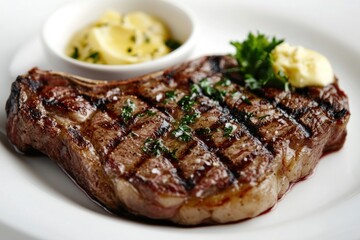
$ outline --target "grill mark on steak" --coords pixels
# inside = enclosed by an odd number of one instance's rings
[[[257,154],[264,154],[270,155],[271,159],[271,153],[267,152],[259,142],[254,142],[254,140],[249,136],[249,132],[245,129],[243,125],[233,121],[232,124],[237,128],[231,136],[225,137],[223,130],[219,131],[220,127],[223,128],[226,122],[232,122],[229,113],[224,113],[220,108],[215,107],[210,110],[204,113],[209,113],[209,116],[206,115],[203,117],[210,126],[206,125],[210,130],[209,134],[211,137],[201,134],[196,135],[203,140],[213,151],[215,151],[220,158],[226,165],[229,169],[235,178],[240,181],[245,179],[239,179],[241,173],[235,169],[237,169],[245,166],[251,164],[254,159],[255,155],[251,155],[251,152],[257,149]],[[247,145],[248,154],[241,157],[234,157],[234,155],[229,154],[230,150],[229,150],[233,144],[244,145],[243,142],[250,142],[252,146]],[[200,119],[192,126],[195,131],[201,126],[202,128],[203,126]],[[214,118],[214,117],[218,116],[216,121],[210,121],[210,117]],[[243,149],[240,146],[239,149]]]
[[[222,71],[220,64],[221,66],[221,57],[219,56],[213,56],[208,58],[208,63],[210,66],[211,71],[217,73]]]
[[[279,91],[276,89],[272,89],[267,91],[261,91],[261,95],[262,95],[271,101],[273,105],[283,110],[303,125],[307,130],[310,134],[309,136],[319,137],[321,135],[325,133],[324,129],[327,129],[333,122],[334,118],[328,115],[328,112],[321,108],[316,102],[302,96],[296,93],[284,92]]]
[[[311,133],[307,131],[306,125],[304,126],[294,118],[281,108],[279,106],[275,105],[270,101],[263,96],[254,94],[257,92],[251,92],[245,88],[239,85],[234,84],[234,85],[229,87],[233,91],[238,91],[242,97],[238,99],[235,104],[231,104],[232,100],[229,100],[229,96],[225,97],[225,104],[233,105],[232,110],[237,110],[242,121],[245,121],[249,123],[251,129],[256,128],[259,126],[263,126],[264,123],[262,117],[271,114],[266,114],[266,111],[278,111],[279,117],[289,121],[300,128],[303,133],[306,137],[310,137]],[[252,106],[256,104],[260,109],[266,110],[264,113],[259,112],[258,114],[255,107]],[[214,84],[220,80],[218,79],[214,79]],[[230,79],[234,81],[232,77]]]
[[[230,84],[230,88],[237,89],[245,98],[236,101],[230,100],[228,94],[225,97],[224,101],[220,101],[221,105],[229,109],[236,119],[243,123],[253,136],[254,136],[275,156],[276,162],[281,160],[284,167],[283,170],[278,170],[285,172],[291,182],[298,177],[291,169],[295,163],[295,159],[300,158],[304,159],[309,152],[307,149],[313,146],[313,141],[309,141],[310,134],[303,125],[290,115],[281,109],[272,105],[270,102],[265,99],[259,97],[238,85]],[[222,79],[218,74],[211,74],[206,78],[211,80],[210,86],[212,87]],[[203,79],[191,80],[191,81],[197,84]],[[265,121],[259,119],[266,115],[269,115]],[[314,162],[312,157],[308,162]],[[320,148],[324,146],[323,145],[316,147]],[[315,158],[320,157],[318,154]],[[302,172],[300,175],[304,175]]]
[[[326,139],[331,135],[335,136],[335,132],[343,132],[336,127],[338,121],[346,121],[349,116],[348,105],[346,97],[342,91],[336,86],[328,87],[320,88],[313,87],[302,89],[292,92],[283,92],[278,89],[271,89],[266,91],[262,90],[258,91],[264,96],[271,100],[277,106],[283,109],[295,118],[309,130],[315,138]],[[332,142],[338,141],[338,139],[343,137],[341,134],[337,136],[326,145],[324,151],[333,151]],[[333,93],[327,96],[331,96],[333,95],[337,97],[326,98],[321,100],[316,96],[327,95],[329,91]],[[330,127],[334,131],[327,131]]]
[[[232,173],[227,170],[220,160],[218,155],[210,151],[210,149],[199,139],[195,136],[190,142],[183,142],[173,138],[168,135],[163,141],[165,145],[171,149],[176,149],[175,156],[172,157],[172,162],[174,162],[180,171],[179,175],[186,185],[186,189],[190,190],[200,182],[204,180],[209,171],[213,169],[223,169],[227,173],[223,177],[226,182],[226,185],[231,184],[232,180]],[[202,189],[203,193],[207,191],[207,189]]]
[[[229,105],[225,101],[224,107],[228,107],[233,114],[239,118],[237,119],[241,122],[247,123],[246,126],[250,129],[251,133],[255,136],[260,140],[262,140],[261,133],[259,137],[258,130],[259,126],[256,124],[251,124],[250,117],[251,119],[251,113],[244,111],[240,110],[242,107],[244,101],[239,100],[239,106],[233,108],[229,108]],[[290,121],[302,129],[303,133],[306,137],[310,137],[311,133],[310,129],[305,126],[299,122],[285,111],[282,109],[275,106],[276,109],[281,112],[285,119],[290,119]],[[207,71],[212,68],[211,66],[213,62],[209,60],[210,64],[206,61],[201,63],[197,70],[201,69]],[[213,83],[220,81],[220,79],[217,79],[219,75],[215,73],[217,72],[207,75],[208,79],[214,78],[216,79]],[[234,81],[239,83],[239,79],[242,77],[231,75],[233,76],[227,76]],[[267,143],[264,143],[264,145],[268,146],[270,151],[274,153],[274,147]],[[247,94],[253,94],[244,89],[239,92],[245,92],[245,97],[248,98]],[[198,78],[196,79],[191,79],[192,82],[197,83],[202,79]],[[221,63],[221,61],[218,61],[218,65],[226,65],[226,63]],[[234,64],[230,62],[229,65]],[[211,56],[210,59],[214,59]],[[267,104],[267,101],[264,103]]]
[[[167,124],[165,118],[158,113],[139,123],[135,129],[129,130],[127,135],[125,135],[120,144],[115,147],[113,151],[109,153],[106,165],[112,170],[119,176],[126,176],[127,178],[133,174],[135,168],[144,160],[143,145],[146,140],[151,137],[156,138],[156,132],[158,129],[163,127],[163,124]]]
[[[88,142],[85,140],[80,131],[77,127],[70,126],[68,129],[69,134],[74,142],[79,146],[83,148],[87,147],[88,146]]]
[[[149,105],[155,104],[157,108],[167,113],[171,112],[176,120],[179,121],[181,114],[186,114],[186,112],[180,111],[177,105],[178,100],[185,96],[189,96],[189,92],[182,91],[175,88],[169,86],[165,83],[156,83],[156,92],[151,85],[152,83],[145,83],[146,88],[138,90],[141,95],[143,100],[145,98]],[[236,165],[235,165],[221,152],[226,150],[227,146],[231,146],[231,142],[227,138],[221,143],[216,144],[208,139],[202,135],[197,133],[196,130],[198,129],[199,121],[205,117],[200,116],[195,123],[188,125],[194,130],[193,134],[198,138],[204,141],[207,145],[206,147],[215,153],[218,158],[226,165],[234,179],[238,179],[239,173],[234,170]],[[212,110],[216,111],[219,116],[215,121],[210,128],[211,132],[208,134],[212,134],[219,129],[215,127],[224,126],[225,122],[229,121],[229,112],[226,116],[223,110],[216,108],[212,100],[208,98],[203,96],[198,98],[193,108],[198,111],[202,114],[206,114]],[[166,91],[173,91],[176,90],[178,95],[177,99],[166,104],[164,104],[164,98]],[[244,165],[250,164],[253,157],[247,155],[247,160],[242,163]],[[187,155],[189,152],[182,152],[183,154],[178,158],[182,159],[183,155]],[[187,179],[184,180],[191,185],[189,186],[194,185]],[[224,139],[222,131],[221,135],[217,137]],[[204,122],[211,122],[207,117]],[[157,96],[161,96],[163,97],[156,100]],[[190,151],[192,144],[187,150]],[[221,148],[221,151],[217,151],[218,148]],[[150,90],[155,91],[150,94]],[[204,172],[205,173],[208,168],[206,168]],[[204,108],[204,105],[208,107]],[[235,140],[235,138],[231,138]],[[236,166],[240,166],[239,164]]]
[[[186,179],[183,181],[187,183],[187,189],[191,189],[192,185],[195,185],[192,182],[193,180]],[[163,134],[166,131],[161,130],[161,127],[158,132],[157,130],[157,135],[159,135],[159,136]],[[185,159],[181,159],[184,157],[180,155],[177,157],[182,160],[183,160]],[[180,178],[182,174],[180,173],[183,171],[179,171],[179,172]],[[141,128],[142,127],[139,123],[137,126]],[[192,146],[190,145],[188,149],[191,149]],[[172,161],[174,164],[174,159]],[[198,176],[198,175],[199,174],[195,175]],[[195,145],[195,142],[194,143]],[[140,162],[139,163],[140,165]]]
[[[99,155],[102,156],[101,160],[103,160],[120,142],[126,133],[126,130],[122,124],[115,118],[111,118],[109,114],[106,111],[102,110],[94,114],[92,118],[88,120],[83,128],[82,133],[88,137],[94,144],[94,146]]]
[[[187,189],[191,189],[195,184],[197,182],[202,178],[202,174],[204,176],[209,168],[205,168],[205,170],[199,171],[195,173],[191,173],[194,177],[182,179],[185,184]],[[116,116],[121,115],[120,107],[118,107],[122,104],[118,104],[118,106],[110,106],[112,107],[107,106],[107,109],[111,109],[111,110],[113,114],[112,115]],[[160,128],[154,132],[154,139],[156,139],[165,133],[168,130],[165,128]],[[137,157],[138,161],[134,165],[133,169],[137,169],[139,167],[145,162],[147,158],[145,157]],[[129,130],[126,131],[128,132],[132,131],[133,132],[143,127],[143,125],[138,123],[134,123],[134,124],[129,126]],[[125,100],[126,98],[126,100],[130,97],[126,95],[124,95],[115,103],[121,103],[121,98]],[[186,154],[183,154],[183,156],[179,155],[178,158],[183,161],[181,162],[186,162],[185,158]],[[135,172],[131,171],[127,174],[126,178],[131,178],[131,175],[132,177],[134,173]],[[137,101],[136,101],[135,105],[143,104],[144,103],[140,103],[145,98],[140,97],[141,100]],[[179,171],[179,176],[181,179],[183,175],[182,173],[184,169],[184,167],[182,167],[182,171]],[[190,155],[192,146],[190,145],[188,149],[188,153],[186,153]],[[147,101],[146,105],[152,105],[151,101]],[[123,144],[121,140],[116,144],[118,145]],[[136,114],[147,114],[143,112],[145,111],[138,113]],[[113,164],[109,164],[113,167],[111,168],[116,168]],[[197,144],[195,141],[193,146]],[[109,151],[109,154],[111,154],[111,151]],[[126,136],[123,138],[126,139]],[[171,161],[174,162],[174,159]],[[147,108],[142,109],[143,110]],[[159,107],[158,110],[160,109]]]
[[[180,67],[181,71],[177,73],[171,69],[168,71],[173,71],[173,74],[175,81],[182,85],[187,85],[185,84],[193,83],[197,84],[198,83],[205,78],[210,78],[215,77],[215,78],[219,76],[218,73],[212,71],[212,66],[214,62],[210,63],[213,59],[217,59],[215,62],[222,68],[224,69],[228,67],[232,67],[235,65],[234,61],[224,58],[220,59],[216,56],[214,57],[210,57],[205,59],[200,59],[196,61],[190,65],[188,70],[183,67]],[[245,124],[246,128],[248,128],[253,136],[261,141],[262,139],[257,132],[257,127],[251,126]],[[221,104],[226,109],[230,109],[231,113],[235,116],[240,114],[239,111],[233,111],[236,109],[231,109],[227,104]],[[273,147],[269,144],[265,142],[264,146],[269,152],[274,153]],[[192,73],[191,76],[187,75],[188,71]],[[240,117],[240,122],[242,122],[241,119]],[[243,114],[239,115],[243,116]]]
[[[185,96],[189,95],[189,92],[179,90],[172,80],[168,75],[165,81],[156,82],[156,87],[152,87],[152,82],[145,83],[143,87],[139,89],[138,95],[150,105],[155,105],[157,109],[167,114],[171,113],[175,121],[179,122],[184,115],[189,114],[185,111],[181,111],[178,107],[177,104],[180,99]],[[181,175],[185,178],[184,181],[187,185],[186,188],[190,189],[208,173],[206,172],[212,168],[205,165],[206,167],[200,171],[195,172],[184,176],[185,168],[180,166],[181,170],[182,168]],[[210,148],[203,143],[198,140],[199,136],[196,135],[194,131],[191,133],[196,136],[187,149],[180,152],[181,153],[177,157],[180,162],[186,162],[186,156],[191,154],[192,148],[198,144],[199,144],[203,147],[200,147],[210,152]],[[176,100],[168,101],[165,97],[167,91],[174,91],[177,90],[177,95]],[[214,153],[217,158],[221,159],[222,162],[225,162],[222,155],[215,151]],[[196,123],[188,125],[194,130]],[[230,169],[229,176],[236,175],[235,171],[233,174]],[[210,108],[202,109],[202,112],[210,110]],[[192,178],[188,176],[192,174]],[[198,108],[194,107],[195,111]],[[157,96],[161,96],[160,98]],[[187,88],[184,89],[188,90]]]
[[[178,177],[177,170],[173,165],[168,159],[161,156],[157,157],[151,157],[144,161],[142,165],[138,168],[134,175],[129,179],[149,200],[161,198],[161,195],[166,194],[167,197],[170,196],[178,201],[182,201],[185,197],[187,192],[184,186],[183,180]]]
[[[196,136],[204,141],[210,149],[215,150],[216,154],[227,167],[230,171],[232,176],[235,176],[235,179],[240,180],[237,178],[241,175],[245,175],[241,172],[235,171],[236,166],[244,166],[253,164],[253,161],[256,162],[256,156],[250,153],[242,159],[235,158],[238,162],[233,163],[227,159],[229,158],[222,153],[226,151],[227,147],[224,142],[217,144],[215,148],[213,143],[199,134],[196,133],[197,125],[201,118],[201,116],[195,123],[190,125],[194,132]],[[176,86],[166,86],[166,83],[159,83],[149,82],[144,84],[144,88],[139,90],[139,94],[145,94],[150,104],[156,104],[157,108],[162,109],[166,112],[171,112],[176,118],[177,114],[171,107],[177,110],[179,109],[176,104],[176,101],[173,101],[174,104],[169,107],[165,106],[162,102],[162,98],[158,101],[154,101],[154,98],[160,94],[160,96],[164,96],[166,91],[177,89]],[[208,74],[209,70],[211,72],[210,76],[214,75],[211,65],[210,63],[210,67],[206,61],[205,67],[202,63],[196,66],[196,71]],[[214,105],[213,100],[211,100],[205,96],[199,97],[205,100],[207,106],[205,110],[202,110],[196,106],[193,107],[198,110],[203,114],[207,112],[214,108],[214,106],[209,108],[209,106]],[[273,157],[269,151],[262,149],[261,151],[257,150],[257,155],[262,156],[257,159],[259,159],[262,157],[265,159],[265,162],[269,162]],[[228,111],[227,115],[223,114],[225,110],[218,110],[218,112],[221,112],[221,118],[219,117],[218,123],[217,121],[217,126],[221,125],[230,120],[230,119],[225,116],[230,116]],[[176,100],[180,99],[184,96],[189,95],[188,91],[189,87],[186,87],[183,93],[179,91],[179,95]],[[251,176],[246,179],[245,178],[239,179],[242,181],[251,181]],[[189,86],[189,82],[182,82],[182,87]],[[258,165],[256,172],[260,173],[262,167]],[[157,90],[151,94],[148,93],[155,89]],[[179,82],[181,80],[175,79],[175,82]],[[156,87],[152,87],[151,84],[155,84]],[[217,138],[223,138],[223,136],[217,136]],[[220,147],[222,151],[217,151]],[[222,117],[225,119],[219,121]],[[242,129],[245,125],[241,125]],[[228,145],[231,145],[230,142],[228,142]],[[193,75],[198,76],[197,73]],[[214,130],[210,133],[213,134]],[[246,130],[247,134],[250,133]],[[182,81],[185,79],[182,77]],[[167,77],[167,82],[169,79]],[[206,120],[209,122],[209,119]],[[263,146],[259,148],[263,148]],[[197,79],[201,80],[200,78]]]
[[[260,99],[240,86],[234,84],[230,84],[229,89],[240,93],[243,98],[234,99],[228,94],[224,97],[223,101],[219,101],[221,105],[229,109],[232,115],[249,130],[249,133],[259,140],[269,151],[275,154],[276,150],[275,144],[277,135],[273,132],[269,132],[275,129],[279,129],[278,127],[270,128],[270,131],[266,129],[266,123],[272,123],[276,125],[279,120],[281,120],[289,126],[291,126],[297,130],[299,136],[308,134],[302,130],[303,129],[300,124],[296,124],[294,120],[285,115],[278,109],[274,108],[265,99]],[[214,87],[222,78],[218,75],[214,75],[207,78],[210,83],[210,87]],[[260,122],[257,119],[264,115],[268,115],[268,120]],[[199,85],[199,81],[194,83]]]
[[[75,77],[49,73],[34,69],[26,76],[19,77],[13,85],[11,94],[6,106],[8,118],[7,130],[10,140],[22,150],[27,150],[31,147],[38,149],[60,162],[89,194],[113,210],[124,207],[131,212],[153,218],[165,218],[183,224],[197,224],[207,222],[228,222],[255,216],[272,206],[284,192],[289,184],[309,174],[323,152],[341,148],[346,135],[345,128],[349,115],[346,95],[339,89],[336,83],[323,89],[311,88],[288,93],[275,89],[253,92],[241,86],[241,77],[236,74],[224,75],[224,70],[237,64],[233,58],[225,56],[206,57],[171,68],[165,71],[125,82],[83,83]],[[178,102],[186,96],[191,96],[190,84],[197,84],[205,78],[209,78],[210,86],[227,93],[214,96],[203,92],[191,98],[194,102],[189,111]],[[196,114],[196,119],[187,123],[192,135],[190,142],[182,141],[171,134],[187,114]],[[144,151],[144,144],[149,138],[162,143],[165,150],[153,153]],[[129,115],[122,114],[130,99],[136,106]],[[225,77],[231,78],[232,83],[228,85],[215,85]],[[173,100],[165,99],[168,91],[177,91]],[[235,131],[225,133],[226,124],[233,126]],[[48,147],[51,141],[55,142],[57,147]],[[44,139],[35,138],[44,133]]]
[[[340,119],[344,117],[349,114],[348,101],[346,96],[344,92],[340,90],[337,84],[335,85],[328,85],[323,88],[315,87],[310,87],[302,89],[298,89],[296,92],[302,95],[315,101],[331,115],[334,119]]]

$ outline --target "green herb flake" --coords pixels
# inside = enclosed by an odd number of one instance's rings
[[[148,109],[147,111],[146,109],[146,111],[139,114],[136,116],[139,117],[152,116],[156,115],[156,112],[152,111]]]
[[[168,39],[166,40],[165,41],[165,45],[172,51],[180,47],[181,45],[182,44],[178,41],[173,39]]]
[[[200,89],[199,85],[195,84],[191,84],[190,89],[191,97],[194,98],[200,94],[201,92],[201,87]]]
[[[98,23],[94,26],[96,27],[100,27],[99,28],[108,26],[108,23],[104,22],[106,23]]]
[[[86,57],[86,61],[88,59],[92,59],[94,63],[98,62],[100,59],[100,53],[98,52],[92,52]]]
[[[129,99],[126,100],[126,105],[123,107],[122,111],[121,116],[124,120],[126,122],[130,120],[136,107],[135,103],[133,102]]]
[[[261,120],[265,120],[267,117],[271,116],[267,114],[259,117],[258,116],[258,120],[263,121]]]
[[[180,124],[176,130],[172,131],[172,136],[179,139],[180,140],[186,142],[190,141],[192,138],[191,132],[191,128],[188,126],[184,124]]]
[[[199,87],[202,89],[204,89],[211,86],[211,84],[208,78],[206,78],[202,79],[199,83]]]
[[[241,98],[243,102],[249,105],[252,105],[251,101],[247,98],[248,97],[243,96]]]
[[[172,135],[182,141],[189,141],[192,139],[192,135],[191,133],[192,131],[189,125],[195,123],[196,119],[200,116],[200,113],[198,112],[193,112],[195,113],[185,115],[181,118],[179,122],[179,126],[173,131],[172,130]]]
[[[224,133],[224,137],[230,137],[231,135],[236,129],[237,128],[236,125],[230,123],[226,123],[224,129],[223,128]]]
[[[193,108],[192,107],[195,103],[195,101],[190,97],[192,96],[185,96],[178,101],[178,106],[180,106],[182,110],[189,111]]]
[[[165,92],[165,98],[169,100],[175,100],[177,95],[175,90],[171,91],[169,91]]]
[[[78,47],[74,47],[73,50],[72,55],[71,53],[71,58],[78,59],[79,59],[80,56]]]
[[[224,90],[220,90],[216,88],[213,87],[208,79],[205,78],[199,82],[199,86],[203,93],[204,94],[215,99],[216,100],[220,102],[224,101],[224,97],[227,95],[228,91]]]
[[[148,35],[144,34],[144,39],[145,43],[148,43],[146,44],[150,43],[150,37]]]
[[[277,87],[283,88],[285,89],[288,84],[287,78],[284,78],[275,73],[272,67],[272,62],[271,53],[274,48],[283,42],[282,38],[281,40],[277,39],[274,37],[271,39],[264,35],[259,33],[256,35],[249,33],[247,39],[242,42],[230,42],[236,49],[235,58],[239,66],[235,69],[231,69],[231,71],[236,71],[243,75],[245,84],[245,86],[253,90],[256,89],[262,88],[267,85]]]
[[[217,90],[216,88],[216,92],[214,96],[218,101],[223,101],[228,92],[229,91],[223,90]]]
[[[147,115],[148,116],[152,116],[156,115],[156,112],[150,110],[146,110],[145,112]]]
[[[146,153],[155,156],[159,156],[163,153],[167,154],[170,153],[169,149],[164,145],[162,140],[160,139],[147,138],[145,142],[144,143],[142,150]]]
[[[245,113],[245,118],[246,120],[250,120],[254,115],[254,113],[252,112],[245,112],[244,115]]]
[[[128,53],[131,53],[132,52],[132,48],[130,47],[128,47],[127,50]]]
[[[200,113],[196,112],[195,113],[186,115],[182,117],[181,121],[180,119],[180,124],[184,124],[187,125],[194,123],[196,120],[200,115]]]
[[[134,43],[136,42],[136,37],[137,36],[133,35],[130,37],[130,41]]]
[[[169,154],[173,159],[178,160],[177,156],[176,158],[176,154],[178,150],[179,149],[172,149],[174,150],[170,150],[169,153]]]
[[[242,95],[241,94],[239,91],[235,91],[231,93],[231,96],[233,99],[238,98]]]
[[[214,95],[216,91],[211,85],[210,81],[206,78],[204,79],[199,82],[199,86],[204,94],[208,96],[212,96]]]
[[[230,86],[231,82],[232,81],[227,78],[222,78],[220,81],[215,84],[215,86]]]

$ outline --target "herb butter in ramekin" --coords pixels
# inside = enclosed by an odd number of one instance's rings
[[[134,11],[123,14],[117,11],[111,10],[107,10],[99,19],[75,34],[68,45],[66,50],[66,54],[71,57],[78,60],[91,63],[115,65],[118,64],[131,64],[145,62],[164,56],[181,45],[178,41],[173,40],[166,24],[159,19],[142,11]]]

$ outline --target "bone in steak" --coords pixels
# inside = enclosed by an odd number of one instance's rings
[[[20,151],[27,152],[38,150],[54,160],[94,199],[113,212],[120,212],[126,209],[133,214],[155,219],[166,219],[179,224],[188,225],[231,222],[256,216],[272,207],[293,183],[310,174],[323,153],[340,149],[345,141],[347,123],[350,115],[346,95],[339,88],[337,82],[323,88],[313,87],[288,91],[272,88],[266,88],[252,91],[244,87],[241,76],[235,73],[225,74],[224,69],[236,66],[235,60],[227,56],[208,56],[170,68],[164,71],[126,81],[114,82],[96,81],[59,73],[33,69],[13,82],[11,93],[6,105],[7,117],[7,133],[10,140]]]

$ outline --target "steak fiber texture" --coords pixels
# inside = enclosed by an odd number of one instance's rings
[[[350,116],[347,97],[336,82],[323,88],[311,87],[289,91],[273,88],[250,90],[244,86],[243,77],[235,73],[229,73],[226,69],[236,67],[236,61],[230,56],[206,56],[156,73],[124,81],[113,82],[90,80],[62,73],[32,69],[26,74],[18,77],[12,86],[11,93],[6,105],[8,138],[17,149],[25,153],[39,151],[57,162],[86,192],[89,196],[112,212],[119,213],[126,211],[133,215],[147,218],[168,220],[183,225],[211,224],[232,222],[257,216],[272,207],[291,185],[310,174],[323,154],[340,149],[344,143],[346,135],[346,125]]]

